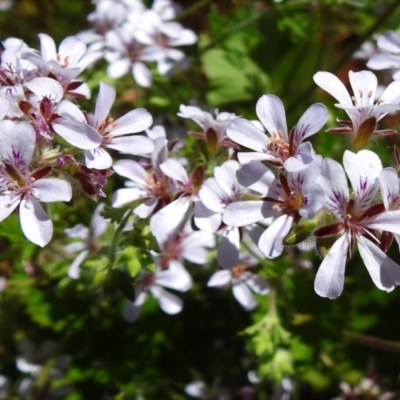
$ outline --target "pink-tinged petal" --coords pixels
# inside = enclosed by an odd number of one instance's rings
[[[72,197],[72,190],[71,186],[67,181],[60,179],[52,178],[47,179],[42,179],[35,181],[32,185],[32,193],[39,201],[43,202],[70,201]]]
[[[0,193],[0,222],[7,218],[16,208],[19,204],[21,200],[20,196],[9,195],[4,193]]]
[[[116,150],[123,154],[140,155],[148,155],[154,151],[154,142],[148,138],[142,135],[136,135],[132,136],[129,136],[113,138],[110,143],[107,144],[106,147]]]
[[[113,166],[114,171],[119,175],[127,178],[143,187],[146,183],[147,172],[138,162],[131,160],[118,160]]]
[[[151,286],[150,290],[153,295],[157,300],[159,304],[161,309],[166,313],[171,315],[179,313],[183,308],[183,302],[180,298],[165,290],[160,287],[156,286]]]
[[[92,127],[88,124],[76,121],[70,118],[65,118],[61,117],[56,119],[52,124],[54,131],[69,143],[76,147],[80,149],[88,150],[97,148],[101,144],[102,140],[102,136]]]
[[[278,183],[275,176],[265,165],[260,162],[255,162],[243,165],[237,172],[237,179],[240,185],[241,185],[257,192],[265,196],[269,196],[274,198],[278,197],[277,193],[278,189],[277,185]]]
[[[377,178],[382,169],[382,164],[378,155],[368,150],[361,150],[356,154],[348,150],[346,150],[343,157],[343,164],[352,186],[355,193],[355,207],[354,212],[356,216],[364,212],[371,203],[375,196],[378,190]]]
[[[112,200],[112,206],[117,208],[125,205],[139,199],[147,197],[147,196],[146,192],[138,188],[122,188],[114,192]]]
[[[355,106],[361,106],[372,105],[374,102],[376,89],[378,84],[376,76],[370,71],[361,71],[357,72],[349,71],[349,79],[353,90],[355,101]]]
[[[200,201],[194,201],[194,221],[196,226],[200,229],[207,232],[212,232],[210,233],[216,232],[219,228],[221,224],[222,220],[222,215],[209,209]]]
[[[247,120],[242,118],[235,118],[229,126],[226,132],[227,136],[233,141],[245,147],[249,148],[258,152],[265,152],[266,149],[270,141],[267,135],[255,126],[254,124]]]
[[[400,266],[391,259],[377,246],[365,237],[358,236],[357,239],[359,252],[372,279],[375,285],[380,289],[388,292],[392,291],[395,287],[400,285]]]
[[[19,209],[21,227],[23,232],[27,239],[36,244],[43,247],[49,243],[52,237],[53,232],[53,228],[51,220],[38,201],[32,196],[28,200],[28,196],[25,196],[22,200]]]
[[[282,102],[277,96],[273,95],[263,95],[258,101],[256,107],[256,112],[260,120],[266,129],[270,134],[282,132],[284,141],[288,143],[288,138],[286,118],[285,110]]]
[[[98,128],[101,124],[105,122],[109,115],[112,106],[115,100],[116,94],[115,88],[105,82],[100,82],[100,86],[95,108],[94,119],[94,126]]]
[[[381,213],[369,218],[364,221],[362,221],[362,225],[370,229],[374,229],[386,231],[391,232],[396,234],[400,234],[400,210],[396,210],[392,211],[389,211]]]
[[[207,284],[208,287],[223,287],[227,285],[231,282],[232,278],[232,274],[230,270],[221,270],[214,273],[209,280]]]
[[[108,76],[114,79],[118,79],[127,74],[130,68],[131,64],[130,60],[126,58],[122,58],[124,59],[120,59],[116,60],[109,64],[107,71]]]
[[[301,143],[297,150],[296,154],[292,157],[289,157],[283,164],[286,171],[291,172],[297,172],[302,170],[308,167],[314,160],[316,156],[311,143],[306,141],[305,143]]]
[[[399,183],[399,179],[396,169],[389,167],[382,170],[379,175],[379,181],[382,197],[383,202],[386,210],[389,211],[392,205],[397,205],[399,201],[399,196],[400,190]]]
[[[179,182],[185,183],[189,183],[189,177],[186,171],[180,162],[175,159],[169,158],[160,165],[160,169],[164,172],[164,174],[173,179]]]
[[[348,253],[349,245],[346,234],[344,234],[336,241],[324,259],[319,268],[315,279],[314,288],[317,294],[322,297],[326,297],[330,299],[335,299],[342,293],[344,285],[344,279],[346,259]]]
[[[377,44],[379,48],[384,50],[388,52],[398,54],[400,51],[400,37],[398,33],[394,31],[387,31],[378,38]]]
[[[269,288],[268,284],[264,279],[259,276],[255,274],[251,274],[251,276],[246,280],[246,284],[256,293],[261,295],[265,295],[269,293]]]
[[[265,231],[261,236],[258,244],[259,248],[267,258],[275,258],[281,255],[285,246],[282,243],[283,239],[288,233],[292,225],[293,217],[285,214],[277,218]]]
[[[159,198],[151,198],[138,206],[133,210],[134,214],[138,216],[140,218],[147,218],[153,212],[157,205],[159,201]]]
[[[223,221],[226,225],[231,226],[239,227],[248,225],[276,215],[279,211],[276,210],[272,207],[276,204],[272,202],[262,201],[240,201],[229,204],[223,216]]]
[[[131,133],[137,133],[143,131],[151,126],[153,122],[153,119],[150,113],[146,109],[141,108],[130,111],[126,114],[118,119],[113,123],[113,127],[111,132],[114,137]]]
[[[282,159],[267,153],[247,152],[239,152],[237,155],[239,163],[242,164],[246,164],[259,161],[265,161],[270,162],[276,164],[282,164]]]
[[[70,266],[68,270],[68,276],[72,279],[79,279],[81,273],[81,269],[80,266],[82,263],[87,257],[89,253],[89,251],[88,250],[84,250],[76,257]]]
[[[336,76],[329,72],[324,72],[320,71],[315,74],[313,78],[315,83],[332,96],[341,104],[347,106],[352,106],[353,104],[350,96],[345,86]]]
[[[326,106],[321,103],[317,103],[310,106],[305,112],[302,116],[297,124],[291,133],[293,146],[292,150],[292,154],[297,152],[297,149],[299,146],[305,139],[321,130],[323,126],[324,126],[328,119],[328,112]]]
[[[45,77],[38,77],[28,82],[24,83],[24,87],[28,88],[29,90],[37,96],[40,102],[44,97],[50,98],[54,103],[59,103],[62,99],[64,95],[64,90],[59,82],[53,79]]]
[[[349,203],[349,192],[346,175],[341,165],[332,159],[325,159],[320,178],[320,183],[325,192],[325,207],[340,219],[343,220],[346,216],[348,201]]]
[[[244,308],[249,311],[254,309],[258,304],[255,300],[253,295],[251,291],[247,285],[243,282],[236,284],[232,287],[233,294],[236,299],[243,307]]]
[[[217,259],[220,266],[226,269],[232,268],[238,263],[239,259],[240,235],[238,228],[227,228],[224,233],[222,238],[218,246],[217,253]]]
[[[155,276],[155,284],[161,286],[184,292],[188,291],[192,286],[192,279],[190,275],[180,262],[175,260],[171,260],[169,264],[169,268],[160,272],[157,272]]]
[[[123,316],[124,320],[131,323],[136,321],[139,317],[140,316],[141,306],[137,305],[133,302],[127,301],[125,304],[123,311]]]
[[[152,76],[150,71],[146,66],[146,65],[141,62],[135,62],[132,66],[132,74],[134,78],[134,79],[139,86],[144,87],[146,88],[151,86],[152,82]]]
[[[113,162],[111,157],[107,151],[100,147],[90,150],[85,150],[84,155],[85,153],[85,165],[90,168],[101,170],[106,169],[111,167]]]
[[[53,39],[48,35],[43,33],[38,35],[39,36],[40,44],[40,52],[43,59],[47,61],[56,59],[57,52],[55,43]]]
[[[26,122],[15,123],[9,120],[0,121],[0,156],[4,163],[13,165],[14,167],[24,175],[28,173],[28,167],[32,158],[36,140],[36,135],[31,125]]]
[[[150,226],[151,230],[157,241],[160,244],[164,243],[168,238],[182,223],[187,212],[189,208],[191,201],[189,197],[180,197],[171,203],[154,214],[150,220]]]

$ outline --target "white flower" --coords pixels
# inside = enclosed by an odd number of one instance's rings
[[[51,168],[47,168],[31,173],[29,169],[35,146],[36,136],[32,126],[25,122],[16,123],[9,121],[1,121],[0,126],[0,157],[1,161],[0,168],[0,222],[6,218],[19,206],[19,213],[22,230],[26,237],[35,244],[43,247],[51,240],[53,231],[52,222],[40,203],[41,202],[70,201],[72,196],[72,190],[70,184],[64,180],[51,178],[44,179],[42,178],[50,172]]]
[[[392,211],[385,211],[383,204],[371,204],[378,190],[377,179],[382,169],[381,161],[375,153],[367,150],[362,150],[356,154],[349,151],[344,152],[343,164],[354,191],[354,199],[350,198],[345,172],[339,163],[330,159],[324,160],[324,166],[320,177],[321,185],[324,189],[326,197],[325,206],[330,212],[338,218],[339,222],[320,228],[315,233],[316,237],[321,237],[341,234],[327,254],[320,266],[315,281],[315,291],[321,296],[332,299],[337,297],[341,294],[344,284],[344,276],[346,260],[350,258],[355,241],[357,242],[360,255],[373,281],[378,288],[389,292],[396,286],[400,285],[400,266],[390,259],[379,247],[378,231],[387,231],[400,235],[400,210]]]
[[[124,317],[127,321],[132,322],[138,318],[141,306],[146,302],[149,291],[158,302],[161,309],[168,314],[177,314],[183,309],[183,303],[181,299],[175,295],[164,289],[164,287],[184,292],[190,289],[192,285],[192,281],[191,277],[184,267],[180,263],[170,262],[168,269],[157,268],[155,273],[146,271],[141,273],[135,283],[135,301],[126,303],[124,311]]]
[[[88,228],[82,224],[78,224],[71,228],[64,229],[64,232],[68,237],[80,239],[80,241],[74,242],[67,245],[63,248],[68,252],[74,252],[79,251],[79,253],[74,260],[68,270],[68,276],[73,279],[79,279],[81,271],[80,266],[90,253],[96,252],[98,246],[96,242],[101,235],[105,232],[111,220],[102,217],[101,213],[104,208],[104,203],[100,203],[94,211],[89,228]]]
[[[377,78],[371,71],[363,71],[357,72],[349,71],[349,79],[354,95],[352,98],[343,83],[334,75],[329,72],[317,72],[314,76],[315,83],[330,94],[339,102],[336,106],[345,110],[349,116],[351,121],[339,121],[344,127],[332,128],[328,129],[327,132],[338,133],[350,133],[353,137],[353,143],[356,149],[362,149],[365,145],[371,134],[379,134],[384,135],[397,133],[396,131],[390,130],[377,130],[377,122],[381,119],[388,113],[400,109],[400,81],[392,82],[386,89],[376,104],[374,104],[375,94],[377,87]]]
[[[302,142],[308,137],[318,132],[327,121],[328,115],[326,107],[320,103],[314,104],[307,109],[297,124],[288,135],[285,111],[282,102],[277,96],[271,95],[264,95],[258,101],[256,107],[257,115],[269,134],[268,136],[253,123],[243,118],[237,118],[230,125],[227,130],[228,137],[233,141],[243,146],[254,150],[254,152],[238,153],[239,163],[244,164],[255,161],[265,161],[279,167],[283,166],[287,171],[295,172],[307,167],[311,163],[315,157],[315,153],[310,142]]]

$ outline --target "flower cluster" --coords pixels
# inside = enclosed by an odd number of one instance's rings
[[[136,83],[144,88],[152,85],[152,73],[146,63],[156,61],[158,73],[162,75],[169,75],[176,65],[184,66],[185,56],[183,52],[175,47],[190,45],[196,43],[197,37],[194,32],[173,21],[179,10],[170,0],[154,0],[151,9],[147,9],[141,0],[120,1],[106,0],[97,0],[96,5],[96,10],[89,15],[88,20],[92,26],[90,30],[83,32],[78,35],[85,43],[90,44],[90,49],[94,51],[99,49],[104,51],[105,57],[109,64],[107,72],[110,77],[117,79],[131,72]]]

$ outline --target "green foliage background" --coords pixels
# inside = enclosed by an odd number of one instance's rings
[[[186,306],[181,314],[174,316],[163,315],[155,301],[147,301],[139,321],[130,325],[122,319],[122,309],[133,279],[140,269],[153,267],[143,245],[156,249],[149,231],[139,223],[131,234],[121,236],[111,272],[105,269],[115,236],[111,228],[100,251],[86,262],[84,278],[75,282],[65,275],[73,258],[63,250],[63,230],[79,222],[88,223],[96,205],[79,193],[71,204],[50,206],[56,231],[52,243],[43,250],[27,242],[21,233],[17,216],[12,216],[0,224],[0,276],[7,277],[7,289],[0,293],[0,373],[13,380],[14,394],[6,398],[19,399],[16,388],[24,376],[15,368],[19,342],[28,338],[38,349],[45,339],[56,342],[56,349],[49,358],[36,360],[45,366],[37,377],[31,399],[48,399],[48,391],[72,384],[70,393],[59,397],[69,400],[98,399],[185,399],[184,386],[195,379],[204,381],[210,389],[210,398],[217,398],[218,388],[223,387],[237,399],[271,399],[282,378],[291,377],[294,384],[294,399],[330,399],[339,394],[339,382],[355,384],[365,375],[378,376],[382,386],[395,390],[399,387],[400,324],[399,319],[400,288],[387,295],[375,288],[358,255],[347,264],[345,291],[339,299],[332,301],[318,297],[313,288],[314,276],[321,259],[316,253],[302,255],[293,247],[277,261],[264,261],[260,274],[269,279],[273,288],[270,297],[259,297],[260,305],[251,315],[242,310],[229,292],[206,288],[207,280],[217,265],[214,259],[207,268],[191,267],[195,285],[192,290],[182,296]],[[137,87],[129,75],[115,82],[106,76],[104,61],[84,75],[95,94],[100,80],[112,83],[117,89],[118,99],[113,112],[119,116],[132,108],[146,107],[158,123],[163,124],[171,137],[181,137],[196,126],[175,116],[180,104],[196,104],[204,109],[217,108],[256,120],[255,102],[264,93],[277,94],[286,106],[289,127],[293,126],[305,110],[317,100],[326,104],[330,112],[329,126],[334,126],[336,118],[344,116],[334,106],[334,100],[317,88],[311,77],[318,71],[332,71],[348,84],[347,72],[365,69],[365,61],[350,57],[372,34],[399,29],[400,7],[399,1],[355,0],[285,0],[281,2],[236,0],[206,1],[181,0],[184,12],[177,20],[200,35],[198,44],[187,49],[190,60],[189,69],[167,78],[155,74],[154,85],[147,90]],[[37,33],[49,33],[57,42],[88,27],[85,16],[94,8],[89,0],[15,0],[13,8],[0,14],[0,37],[20,37],[32,46],[38,48]],[[348,139],[322,133],[312,139],[318,153],[341,161],[343,151],[351,145]],[[223,158],[201,157],[202,143],[189,138],[181,152],[190,156],[191,167],[203,163],[209,173]],[[385,166],[391,165],[397,137],[373,141],[369,147],[381,154]],[[70,355],[71,361],[61,376],[51,376],[51,370],[61,355]],[[251,385],[247,377],[249,370],[256,370],[261,378],[260,384]],[[400,118],[382,120],[382,124],[399,129]],[[115,179],[107,188],[108,197],[123,183]],[[303,269],[299,262],[305,257],[313,262],[314,268]],[[399,250],[393,246],[389,255],[399,263]],[[119,221],[124,213],[109,210],[108,215]],[[82,107],[93,110],[95,96]],[[380,73],[381,81],[388,83],[386,74]]]

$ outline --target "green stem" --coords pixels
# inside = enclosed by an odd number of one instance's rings
[[[207,5],[211,0],[201,0],[199,1],[188,8],[172,20],[177,21],[181,20],[194,13],[201,8]]]

